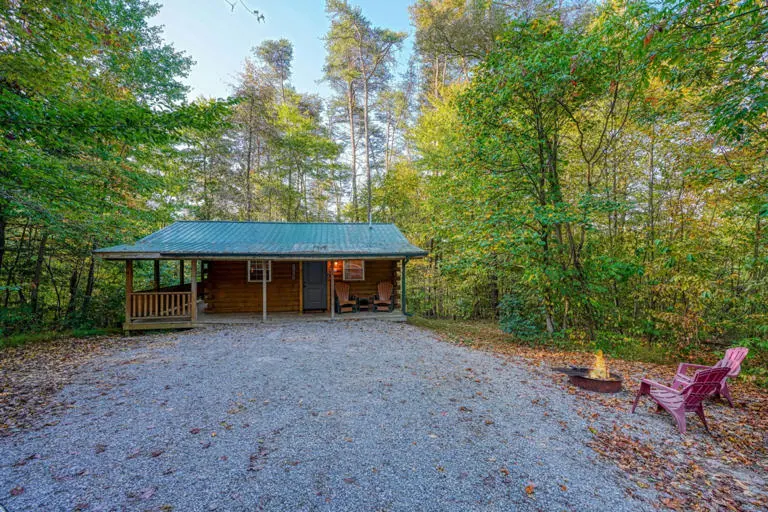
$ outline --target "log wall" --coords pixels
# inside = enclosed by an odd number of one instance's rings
[[[206,311],[218,313],[247,312],[260,313],[262,309],[262,282],[247,282],[247,261],[210,261],[207,280],[205,284],[206,296]],[[268,312],[298,312],[299,308],[300,279],[299,270],[299,262],[272,261],[272,281],[267,283],[267,300]]]
[[[208,273],[204,284],[206,295],[206,311],[214,313],[261,313],[262,283],[247,282],[247,261],[210,261],[206,262]],[[267,300],[268,312],[299,312],[301,305],[301,261],[272,261],[272,281],[267,284]],[[394,284],[396,301],[399,305],[399,263],[395,260],[365,260],[365,281],[349,281],[351,293],[359,297],[368,297],[376,294],[378,281],[389,281]],[[334,272],[336,281],[342,281],[342,268],[340,263]],[[330,273],[327,291],[330,295]]]

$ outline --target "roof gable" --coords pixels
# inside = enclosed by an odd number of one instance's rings
[[[244,222],[222,221],[179,221],[156,232],[131,245],[122,245],[95,250],[97,254],[109,259],[140,258],[227,257],[304,258],[319,257],[422,257],[428,253],[409,243],[395,224],[330,223]]]

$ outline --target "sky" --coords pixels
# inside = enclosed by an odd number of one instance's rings
[[[162,5],[161,12],[150,22],[156,25],[164,25],[164,39],[178,50],[182,50],[196,61],[186,81],[190,88],[190,100],[202,95],[208,97],[227,97],[246,57],[250,56],[251,49],[265,40],[287,38],[294,46],[293,83],[298,92],[315,93],[327,97],[330,91],[326,84],[321,83],[325,52],[323,37],[328,30],[329,22],[324,9],[325,0],[241,0],[228,0],[237,2],[233,11],[227,0],[158,0]],[[409,19],[408,8],[413,0],[359,0],[350,2],[361,7],[364,14],[374,25],[408,33],[408,38],[398,57],[403,69],[411,49],[414,31]],[[265,18],[261,23],[243,7],[243,3],[263,14]]]

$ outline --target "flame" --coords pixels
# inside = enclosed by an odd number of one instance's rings
[[[597,350],[595,357],[595,362],[593,368],[589,371],[589,378],[605,380],[610,379],[610,375],[602,350]]]

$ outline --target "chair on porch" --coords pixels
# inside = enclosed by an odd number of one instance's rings
[[[391,312],[394,308],[394,288],[392,283],[387,281],[380,281],[377,286],[377,294],[372,298],[373,310],[376,311],[384,311]]]
[[[350,296],[350,286],[347,282],[335,282],[335,296],[336,294],[335,307],[337,313],[352,312],[358,312],[358,300],[355,296]]]
[[[704,369],[726,367],[730,370],[720,383],[719,388],[713,391],[713,395],[720,395],[727,400],[732,408],[733,404],[727,383],[727,379],[731,377],[736,377],[740,372],[741,364],[748,353],[748,349],[741,347],[727,349],[724,357],[712,367],[687,363],[681,363],[678,368],[676,375],[671,386],[674,389],[681,389],[691,383],[694,378],[688,374],[690,369],[699,370]]]

